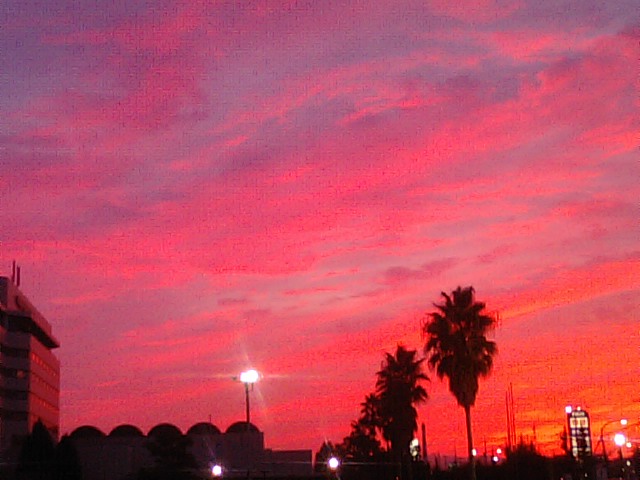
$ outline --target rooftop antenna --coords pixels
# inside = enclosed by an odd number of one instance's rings
[[[16,271],[16,262],[17,261],[13,260],[12,265],[12,272],[11,279],[12,283],[15,283]]]
[[[19,288],[20,284],[21,276],[20,277],[21,272],[21,268],[22,267],[18,266],[16,268],[16,286],[18,286]]]

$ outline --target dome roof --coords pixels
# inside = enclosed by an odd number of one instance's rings
[[[222,434],[218,427],[208,422],[202,422],[194,425],[187,430],[187,435],[217,435]]]
[[[148,437],[156,437],[165,436],[169,437],[182,436],[182,433],[179,428],[172,424],[166,423],[162,423],[153,427],[148,433]]]
[[[109,433],[109,437],[143,437],[144,435],[141,430],[137,427],[132,425],[127,424],[123,424],[116,427]]]
[[[234,423],[227,428],[226,433],[241,433],[247,431],[247,421],[239,421]],[[259,430],[256,426],[249,422],[248,430],[252,432],[259,432]]]
[[[70,438],[100,438],[105,436],[105,434],[95,426],[88,425],[84,425],[77,428],[71,433]]]

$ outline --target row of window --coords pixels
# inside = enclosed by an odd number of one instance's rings
[[[59,388],[52,385],[36,373],[32,372],[29,376],[29,371],[19,369],[9,368],[0,365],[0,375],[6,378],[23,379],[28,379],[30,375],[31,382],[31,390],[36,385],[50,394],[57,396],[59,393]]]
[[[9,368],[2,365],[0,365],[0,375],[6,378],[24,379],[28,377],[28,372],[25,370],[13,368]]]
[[[28,396],[28,392],[24,390],[19,390],[4,388],[0,388],[0,396],[5,399],[22,400],[27,400]]]
[[[0,419],[3,421],[27,421],[28,417],[28,412],[22,411],[13,411],[1,408],[0,409]]]
[[[46,381],[37,374],[32,372],[31,379],[31,390],[36,385],[51,395],[57,396],[59,393],[59,389],[53,386]]]
[[[31,399],[31,403],[38,406],[42,409],[44,409],[48,411],[52,414],[57,416],[59,411],[58,407],[45,400],[37,395],[32,394]]]
[[[32,363],[39,365],[43,369],[49,374],[54,377],[58,377],[59,373],[57,369],[53,368],[39,356],[32,351],[30,356]]]
[[[29,350],[27,349],[8,346],[0,343],[0,353],[7,356],[17,358],[28,358],[29,354]]]

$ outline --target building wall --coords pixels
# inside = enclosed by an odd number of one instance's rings
[[[291,476],[302,477],[309,476],[313,469],[313,455],[311,450],[283,450],[281,451],[268,450],[264,451],[263,470],[270,472],[271,475],[280,477],[285,476]]]
[[[40,419],[49,430],[56,441],[59,431],[59,362],[52,350],[60,346],[53,335],[51,326],[14,283],[6,277],[0,277],[0,453],[6,461],[10,451],[14,453],[23,438],[28,435],[36,421]]]

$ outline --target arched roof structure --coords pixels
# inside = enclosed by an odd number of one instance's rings
[[[161,436],[182,436],[182,433],[180,429],[174,425],[169,423],[161,423],[151,428],[148,433],[148,437]]]
[[[144,435],[142,431],[137,427],[133,425],[127,424],[121,424],[113,429],[109,434],[109,437],[143,437]]]
[[[105,435],[101,430],[94,426],[88,425],[84,425],[75,429],[70,435],[71,438],[101,438],[105,436]]]
[[[187,435],[220,435],[221,433],[218,427],[209,422],[202,422],[195,424],[188,429]]]
[[[239,421],[234,423],[228,427],[225,433],[240,433],[245,432],[248,430],[252,432],[260,432],[258,428],[250,422],[247,430],[247,421]]]

